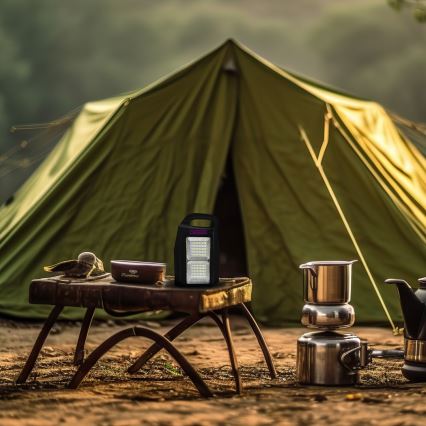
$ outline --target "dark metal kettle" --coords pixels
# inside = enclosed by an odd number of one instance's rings
[[[407,338],[419,340],[426,340],[426,277],[418,279],[419,287],[417,290],[413,290],[406,281],[399,279],[387,279],[384,283],[391,284],[396,284],[399,292],[401,306],[404,318],[404,331]]]

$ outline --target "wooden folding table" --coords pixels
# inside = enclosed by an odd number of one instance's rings
[[[237,390],[241,394],[242,387],[237,358],[232,337],[228,308],[237,307],[246,318],[257,339],[272,378],[277,377],[272,358],[258,325],[245,304],[251,300],[252,283],[250,279],[245,277],[238,278],[220,279],[218,286],[185,288],[175,286],[172,278],[153,285],[117,283],[108,275],[102,279],[90,281],[58,277],[33,280],[30,287],[30,303],[55,305],[41,330],[23,369],[17,379],[17,383],[24,383],[32,371],[47,336],[64,307],[68,306],[85,308],[86,312],[83,320],[74,355],[74,363],[78,368],[71,381],[69,387],[76,388],[99,359],[114,346],[126,338],[139,336],[151,339],[153,343],[128,369],[128,373],[135,373],[161,349],[167,350],[192,381],[201,394],[206,397],[212,396],[212,392],[196,370],[172,342],[176,338],[186,330],[206,316],[211,317],[220,330],[226,343]],[[165,310],[189,314],[184,319],[163,335],[145,326],[133,326],[118,332],[110,337],[101,344],[84,360],[84,347],[94,313],[97,308],[105,310],[109,315],[122,317],[148,311]]]

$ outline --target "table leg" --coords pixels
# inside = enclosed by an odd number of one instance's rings
[[[204,317],[204,315],[200,314],[193,314],[185,318],[179,323],[171,329],[164,335],[168,340],[172,341],[175,339],[185,331]],[[158,343],[154,343],[127,369],[128,373],[133,374],[140,370],[143,366],[147,362],[161,350],[162,346]]]
[[[55,306],[50,313],[39,334],[35,342],[31,352],[21,372],[16,381],[16,384],[21,384],[25,382],[34,367],[36,361],[46,339],[50,331],[59,315],[63,309],[63,305],[55,305]]]
[[[234,347],[233,342],[228,312],[226,308],[222,310],[222,315],[223,331],[229,354],[232,369],[236,384],[236,390],[239,395],[242,391],[242,385],[241,378],[238,366],[238,363]]]
[[[145,337],[152,340],[163,348],[167,350],[189,377],[202,396],[207,397],[214,396],[199,374],[180,351],[165,337],[147,328],[141,327],[134,327],[120,331],[106,340],[93,351],[81,365],[73,377],[68,388],[76,389],[87,374],[100,358],[114,346],[126,338],[138,336]]]
[[[267,364],[271,378],[273,379],[277,378],[277,374],[271,354],[261,331],[256,321],[246,306],[243,303],[239,305],[241,309],[257,339],[259,346],[260,346],[264,356],[264,358]]]
[[[79,335],[75,351],[74,357],[73,364],[77,366],[83,362],[84,358],[84,354],[85,344],[89,329],[94,316],[95,308],[91,307],[87,308],[82,324]]]

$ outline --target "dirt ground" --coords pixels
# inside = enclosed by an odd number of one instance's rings
[[[27,384],[18,386],[14,382],[40,328],[41,323],[23,323],[3,320],[0,324],[0,358],[1,374],[0,397],[0,426],[33,425],[80,425],[127,426],[144,424],[155,425],[317,425],[322,424],[345,425],[424,425],[426,412],[426,384],[409,384],[400,373],[401,361],[378,360],[362,373],[362,384],[355,387],[318,387],[297,385],[295,378],[295,358],[296,338],[307,330],[300,328],[263,328],[277,367],[279,378],[271,381],[254,337],[241,318],[233,318],[233,331],[243,379],[244,391],[241,396],[235,395],[227,352],[219,331],[209,320],[192,328],[177,340],[177,345],[199,371],[217,396],[208,400],[201,398],[191,383],[165,353],[160,353],[136,375],[127,374],[126,369],[149,344],[146,340],[136,337],[123,342],[101,359],[78,390],[65,389],[74,371],[71,360],[80,324],[61,322],[53,331]],[[353,328],[355,333],[382,348],[401,348],[402,336],[394,337],[389,329],[373,328]],[[130,323],[110,322],[93,324],[88,340],[89,351],[116,331],[128,327]],[[157,331],[164,332],[172,325],[173,321],[164,321],[160,323],[147,323]]]

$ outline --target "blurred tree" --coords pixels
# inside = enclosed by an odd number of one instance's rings
[[[423,88],[426,74],[426,27],[411,25],[409,17],[397,16],[390,11],[389,13],[376,5],[368,6],[361,7],[337,9],[310,34],[310,41],[316,43],[318,62],[322,63],[321,70],[321,79],[360,96],[379,101],[389,108],[408,118],[419,121],[426,121],[426,93]]]
[[[24,122],[47,119],[53,112],[52,118],[64,113],[88,99],[108,96],[138,86],[140,79],[140,70],[150,61],[161,36],[158,31],[143,20],[137,19],[128,12],[124,14],[119,3],[111,0],[93,0],[89,2],[78,0],[71,2],[59,2],[52,0],[40,0],[33,2],[22,0],[7,0],[0,3],[1,28],[8,34],[18,47],[17,54],[20,60],[25,60],[27,67],[26,81],[19,81],[19,88],[7,78],[0,82],[3,91],[5,85],[14,90],[15,96],[7,96],[8,102],[6,106],[14,118]],[[144,34],[144,49],[137,49],[137,42],[134,37],[139,34]],[[16,98],[16,93],[25,93],[25,102]]]
[[[141,78],[141,70],[157,56],[156,49],[160,45],[162,34],[147,20],[136,18],[131,11],[123,8],[113,0],[93,0],[89,2],[78,0],[71,2],[59,2],[52,0],[1,0],[0,5],[0,49],[2,56],[0,69],[0,199],[4,199],[14,191],[48,152],[46,141],[38,140],[22,144],[20,138],[32,136],[28,132],[15,136],[8,134],[8,129],[15,124],[46,121],[54,119],[90,99],[107,97],[139,86],[148,81]],[[139,47],[142,33],[143,49]],[[14,155],[8,158],[11,151]]]
[[[404,9],[412,9],[413,16],[420,22],[426,22],[426,0],[388,0],[388,4],[395,10],[400,11]]]
[[[19,54],[19,47],[16,41],[4,28],[0,26],[0,51],[2,57],[0,63],[0,131],[3,136],[6,132],[11,120],[15,115],[20,103],[21,108],[25,108],[25,102],[17,88],[26,83],[28,78],[29,70],[28,63],[21,58]]]

